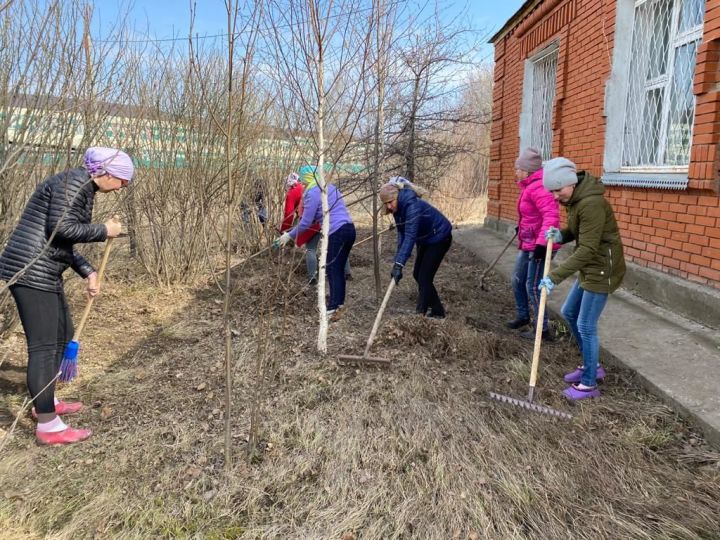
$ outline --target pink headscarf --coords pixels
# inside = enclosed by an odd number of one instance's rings
[[[299,182],[299,177],[297,173],[293,172],[291,173],[290,173],[286,179],[285,184],[286,189],[290,189],[293,186]]]
[[[133,180],[134,170],[134,166],[130,157],[124,152],[117,149],[101,147],[92,147],[87,149],[84,156],[84,165],[91,176],[96,177],[107,173],[116,178],[129,181]]]

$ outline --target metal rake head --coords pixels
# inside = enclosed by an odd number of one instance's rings
[[[535,412],[552,416],[566,420],[572,420],[573,416],[571,414],[560,411],[534,403],[528,401],[490,392],[490,398],[495,400],[501,402],[520,407],[521,408]]]
[[[341,365],[356,364],[390,365],[393,362],[389,359],[369,356],[341,355],[337,356],[337,363]]]

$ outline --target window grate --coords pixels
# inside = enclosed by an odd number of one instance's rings
[[[692,128],[694,118],[695,100],[692,90],[697,48],[701,40],[705,0],[637,0],[635,4],[629,86],[623,144],[622,166],[627,167],[668,167],[687,166],[689,162]]]
[[[550,159],[552,150],[552,118],[555,93],[557,60],[557,49],[554,49],[533,62],[533,70],[532,79],[533,83],[531,129],[531,145],[539,150],[543,160]]]

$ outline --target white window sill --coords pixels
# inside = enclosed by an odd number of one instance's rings
[[[688,166],[636,166],[634,167],[622,167],[617,171],[613,172],[620,174],[673,174],[688,174]]]
[[[628,170],[624,169],[619,172],[607,172],[603,173],[601,180],[604,185],[611,186],[620,186],[636,188],[651,188],[677,190],[686,190],[688,185],[688,175],[687,168],[665,168],[653,171],[645,169]],[[681,169],[679,173],[677,169]]]

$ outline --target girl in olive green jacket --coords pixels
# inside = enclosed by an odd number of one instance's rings
[[[544,168],[544,187],[553,194],[560,204],[567,207],[567,227],[561,231],[552,227],[546,233],[546,238],[552,238],[554,242],[563,243],[575,240],[576,246],[573,254],[541,281],[539,287],[545,287],[549,294],[555,285],[577,272],[578,277],[564,303],[561,312],[579,345],[584,365],[565,375],[564,380],[572,384],[563,392],[567,398],[573,401],[600,396],[596,381],[605,377],[604,369],[598,365],[600,345],[597,330],[598,320],[606,304],[608,295],[619,287],[625,273],[625,264],[621,239],[612,208],[603,195],[604,187],[598,180],[584,171],[577,172],[575,164],[566,158],[560,157],[548,161]]]

